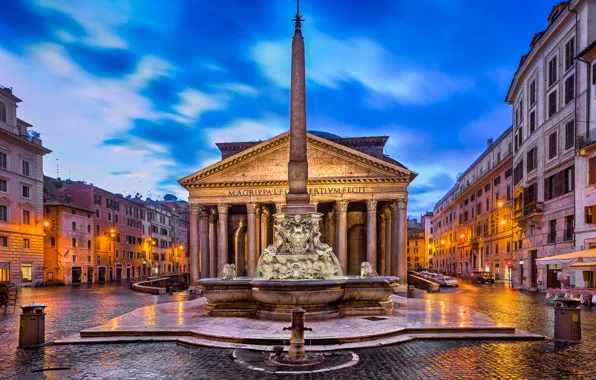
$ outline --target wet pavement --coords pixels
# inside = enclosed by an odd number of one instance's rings
[[[418,341],[386,347],[356,350],[362,361],[356,366],[335,372],[291,377],[296,378],[412,379],[417,378],[596,378],[596,307],[582,307],[583,342],[579,344],[561,344],[551,340],[523,342],[479,341]],[[229,349],[187,347],[170,343],[48,346],[40,349],[18,350],[18,310],[16,314],[0,315],[0,378],[28,379],[55,378],[114,378],[129,379],[136,378],[253,379],[283,378],[252,371],[234,363]],[[19,289],[19,304],[27,304],[35,302],[47,304],[46,340],[51,341],[106,322],[117,316],[143,306],[186,299],[186,294],[153,296],[132,292],[125,283],[117,285],[83,285],[78,288],[67,287]],[[500,323],[511,325],[535,333],[552,336],[554,320],[552,307],[542,293],[512,291],[506,284],[482,285],[462,283],[460,287],[433,294],[417,293],[417,297],[453,302],[483,313]]]

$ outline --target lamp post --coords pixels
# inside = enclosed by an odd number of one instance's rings
[[[510,249],[511,255],[511,260],[506,260],[505,263],[510,262],[512,262],[513,258],[513,228],[514,230],[513,221],[513,210],[511,210],[509,218],[510,224],[509,233],[510,231],[511,237]],[[497,199],[497,208],[499,209],[503,209],[505,205],[505,201],[503,199],[499,199],[498,201]],[[512,282],[512,278],[510,270],[511,266],[510,268],[508,265],[506,267],[509,272],[508,275],[510,285],[511,287]],[[503,218],[499,220],[499,224],[504,227],[507,223],[507,220]]]
[[[113,245],[111,254],[113,254],[113,260],[110,256],[110,263],[109,267],[110,273],[110,281],[112,281],[113,275],[113,270],[112,266],[113,264],[115,268],[115,242],[116,232],[114,228],[112,226],[109,231],[109,235],[112,241],[112,245]]]

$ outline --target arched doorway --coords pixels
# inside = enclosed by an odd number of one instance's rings
[[[360,275],[360,266],[362,262],[366,261],[366,253],[367,247],[366,238],[366,227],[362,223],[351,227],[348,232],[348,274],[353,275]]]
[[[246,253],[247,228],[244,222],[245,221],[241,221],[240,226],[233,232],[232,236],[232,240],[231,249],[229,254],[231,255],[228,259],[228,263],[235,263],[238,276],[243,276],[247,275],[246,271],[247,251]]]

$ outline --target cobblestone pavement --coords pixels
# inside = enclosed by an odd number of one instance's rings
[[[472,379],[505,378],[596,378],[595,354],[596,350],[596,307],[585,308],[582,314],[583,330],[583,342],[579,344],[560,344],[550,340],[525,342],[483,341],[417,341],[395,346],[358,350],[362,362],[357,366],[336,372],[314,375],[292,376],[297,379],[369,379],[468,378]],[[0,317],[0,377],[35,379],[48,378],[118,378],[123,379],[142,378],[247,379],[276,379],[282,376],[265,375],[239,366],[230,359],[231,350],[189,347],[173,344],[141,344],[58,346],[29,350],[17,350],[18,334],[18,313]],[[34,301],[48,304],[47,313],[47,341],[71,334],[106,321],[113,317],[145,305],[167,302],[185,297],[182,293],[174,296],[151,296],[131,292],[126,285],[95,285],[90,287],[68,288],[24,289],[20,294],[22,304]],[[542,293],[512,291],[505,285],[476,285],[464,283],[459,288],[436,294],[417,293],[417,297],[421,297],[458,303],[487,314],[496,321],[513,325],[532,332],[552,336],[554,318],[552,308]]]

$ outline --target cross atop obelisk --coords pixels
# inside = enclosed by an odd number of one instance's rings
[[[301,32],[302,16],[299,12],[299,0],[297,0],[297,11],[293,19],[295,28],[292,44],[291,79],[290,124],[290,159],[288,165],[288,177],[289,191],[286,195],[286,204],[282,209],[282,213],[297,214],[315,212],[314,206],[310,204],[310,197],[307,190],[308,176],[306,123],[306,104],[304,40]]]

